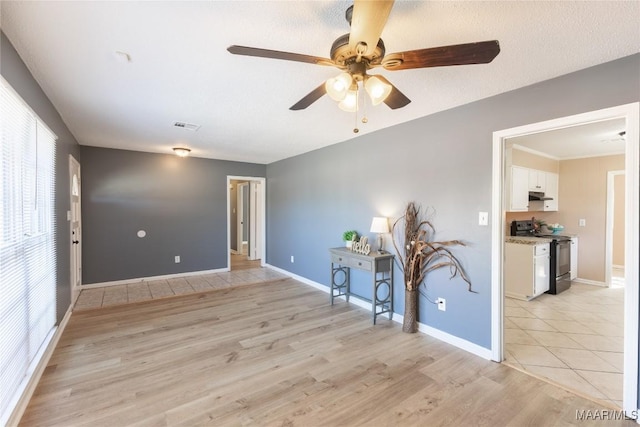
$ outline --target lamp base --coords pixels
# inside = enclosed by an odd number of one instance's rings
[[[376,252],[383,254],[381,253],[385,253],[385,251],[383,248],[383,239],[382,234],[378,234],[376,244],[377,242],[378,251]]]

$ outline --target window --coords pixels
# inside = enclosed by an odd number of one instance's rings
[[[24,390],[45,346],[54,330],[56,305],[56,264],[54,222],[55,170],[54,163],[56,137],[34,114],[4,80],[0,78],[0,139],[1,143],[0,164],[0,289],[0,388],[0,426],[5,424]]]

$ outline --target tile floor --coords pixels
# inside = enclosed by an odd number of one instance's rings
[[[226,272],[168,279],[142,282],[82,290],[74,307],[74,311],[93,309],[130,303],[135,303],[150,300],[231,287],[253,284],[267,281],[284,279],[286,276],[268,268],[254,267]]]
[[[624,287],[603,288],[574,282],[569,290],[557,295],[544,294],[529,302],[505,297],[505,327],[504,334],[506,363],[547,378],[585,395],[622,407],[623,355],[623,317]]]

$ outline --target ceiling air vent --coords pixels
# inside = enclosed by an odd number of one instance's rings
[[[202,126],[198,125],[184,122],[180,122],[176,121],[173,125],[175,127],[184,129],[192,131],[197,131]]]

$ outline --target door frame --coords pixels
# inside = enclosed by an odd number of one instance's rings
[[[82,185],[81,174],[81,164],[69,153],[69,199],[70,203],[68,212],[69,230],[70,277],[70,282],[71,304],[74,304],[80,293],[82,282],[82,237],[81,192]],[[73,225],[74,208],[73,203],[73,168],[77,166],[78,174],[79,189],[78,202],[78,232],[77,241],[78,239],[77,250],[80,252],[76,263],[74,263],[74,251],[77,247],[74,247]],[[73,280],[76,274],[79,276],[77,282]],[[76,266],[76,271],[73,270]]]
[[[261,258],[260,263],[263,268],[266,264],[266,202],[266,178],[262,177],[241,176],[229,175],[227,177],[227,230],[227,265],[226,270],[230,272],[231,266],[231,252],[230,248],[231,236],[231,216],[230,212],[231,206],[231,191],[230,189],[232,180],[255,182],[260,182],[262,190],[260,194],[260,231],[260,248]]]
[[[605,282],[607,287],[611,287],[612,283],[613,253],[613,247],[614,243],[613,239],[614,223],[614,217],[615,213],[614,206],[614,196],[615,186],[614,181],[616,176],[625,175],[625,170],[617,170],[615,171],[608,171],[607,176],[606,210],[605,229]]]
[[[639,327],[638,286],[639,275],[638,258],[640,253],[639,242],[639,223],[640,175],[639,171],[640,157],[639,139],[640,103],[637,102],[618,106],[502,130],[493,132],[492,197],[492,221],[491,232],[492,236],[491,299],[491,343],[492,361],[503,362],[504,302],[503,271],[504,244],[506,225],[504,186],[505,172],[505,140],[509,138],[612,119],[624,118],[626,122],[625,167],[625,236],[625,266],[624,313],[624,351],[623,408],[628,413],[637,413],[638,407],[638,331]]]

